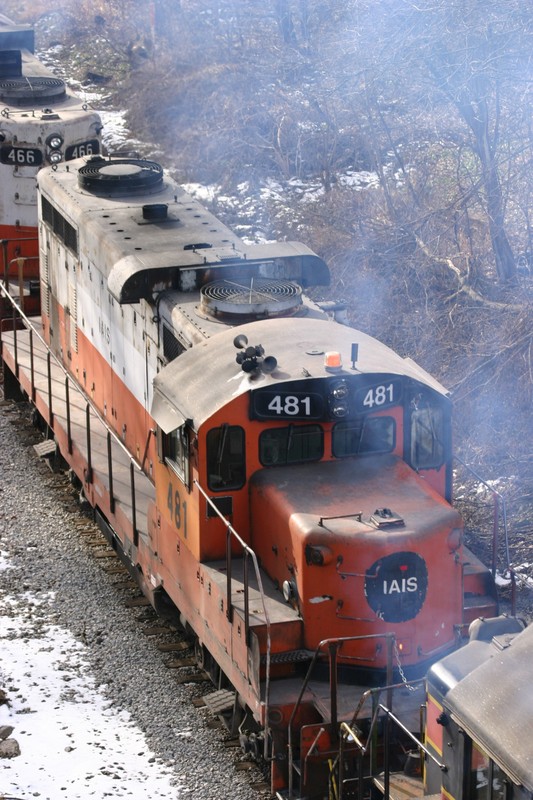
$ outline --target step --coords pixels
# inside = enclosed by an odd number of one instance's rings
[[[391,773],[389,777],[389,794],[390,800],[412,800],[416,798],[424,796],[424,788],[422,778],[406,775],[402,772],[398,773]],[[385,784],[384,775],[382,774],[373,778],[373,782],[377,789],[384,795],[385,791]]]
[[[235,703],[235,693],[236,692],[222,689],[203,696],[202,699],[213,715],[220,714],[224,712],[233,710]]]
[[[33,445],[33,449],[40,458],[48,458],[54,456],[56,453],[57,447],[56,442],[52,439],[48,439]]]

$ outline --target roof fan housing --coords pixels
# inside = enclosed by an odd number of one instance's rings
[[[95,195],[103,197],[115,197],[150,194],[160,191],[163,186],[163,167],[156,162],[139,159],[114,159],[110,160],[100,157],[94,157],[78,170],[78,183],[80,187]]]
[[[66,86],[64,81],[58,78],[38,76],[14,76],[0,80],[0,100],[16,107],[21,107],[37,103],[41,105],[56,102],[63,99],[66,95]]]
[[[211,282],[202,287],[199,312],[205,316],[239,324],[248,321],[272,317],[289,316],[298,313],[302,307],[302,288],[291,281],[252,277],[244,279],[222,279]]]

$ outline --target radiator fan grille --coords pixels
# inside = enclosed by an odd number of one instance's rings
[[[156,162],[138,159],[124,159],[108,160],[96,157],[80,168],[78,172],[78,183],[80,187],[100,196],[115,196],[148,194],[159,190],[163,183],[163,168]]]
[[[298,285],[289,281],[256,278],[245,281],[224,279],[212,282],[202,287],[200,311],[212,317],[228,316],[233,317],[244,317],[253,319],[286,315],[297,312],[302,305],[301,289]]]
[[[61,99],[66,95],[66,89],[64,81],[58,78],[22,76],[18,76],[0,81],[0,99],[13,105],[18,106],[22,106],[32,102],[44,103]]]

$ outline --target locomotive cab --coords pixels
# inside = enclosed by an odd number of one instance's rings
[[[462,621],[462,523],[449,503],[451,480],[450,402],[437,383],[421,384],[421,373],[358,331],[358,365],[330,372],[324,362],[324,352],[352,353],[354,332],[329,320],[277,319],[275,328],[262,321],[239,326],[238,343],[257,340],[276,362],[274,369],[245,371],[233,347],[234,332],[226,330],[210,340],[210,348],[190,349],[164,368],[154,380],[154,421],[170,430],[162,434],[163,458],[176,473],[170,452],[187,448],[173,443],[188,436],[196,477],[211,501],[255,553],[283,606],[296,612],[303,636],[293,643],[294,649],[312,652],[325,636],[360,637],[366,641],[344,646],[339,660],[355,668],[385,670],[387,662],[385,634],[397,635],[399,663],[404,667],[419,665],[456,646]],[[226,524],[201,501],[195,534],[187,531],[187,544],[202,563],[224,558],[226,553]],[[204,354],[218,365],[218,382],[205,382]],[[196,496],[182,469],[181,492],[187,494],[188,507]],[[376,365],[394,358],[397,372],[378,372]],[[446,596],[446,614],[433,613]],[[194,396],[180,390],[196,381]],[[290,334],[294,338],[291,352],[283,346]],[[369,636],[381,631],[384,639],[377,641]],[[178,419],[184,424],[174,431]]]

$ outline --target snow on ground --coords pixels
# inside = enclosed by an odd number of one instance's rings
[[[0,761],[0,798],[21,798],[39,797],[43,800],[57,800],[62,797],[74,800],[111,797],[132,800],[174,800],[182,796],[180,788],[172,785],[170,778],[172,771],[156,760],[147,747],[143,734],[132,722],[128,713],[111,706],[96,685],[84,656],[84,646],[67,631],[50,622],[36,622],[31,610],[48,602],[47,596],[35,597],[26,595],[5,598],[0,614],[0,687],[4,688],[9,703],[0,704],[0,726],[13,726],[12,736],[20,745],[21,755]],[[2,557],[0,570],[10,567]]]

